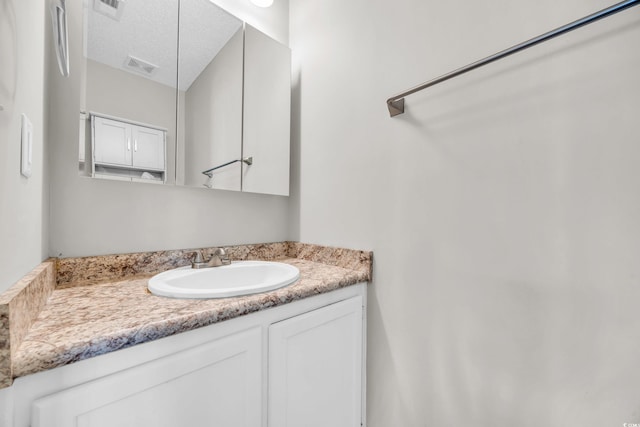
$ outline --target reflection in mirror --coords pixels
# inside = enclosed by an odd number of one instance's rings
[[[178,183],[192,186],[241,191],[241,163],[235,162],[204,175],[203,171],[240,159],[242,155],[242,107],[243,85],[243,23],[208,0],[181,1],[180,13],[179,66],[179,117],[180,141],[185,141],[178,146]]]
[[[84,0],[84,83],[81,97],[79,162],[81,175],[120,180],[159,183],[173,183],[175,175],[177,59],[178,19],[178,0],[150,0],[122,1]]]
[[[290,55],[288,48],[206,0],[84,0],[84,62],[82,66],[79,162],[81,175],[99,178],[152,183],[163,183],[288,196],[289,186]]]

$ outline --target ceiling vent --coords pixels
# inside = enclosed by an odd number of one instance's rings
[[[131,71],[142,74],[146,76],[151,76],[155,73],[158,68],[158,66],[142,60],[133,56],[129,55],[126,60],[124,64],[124,68]]]
[[[94,0],[94,10],[99,13],[115,20],[119,21],[122,15],[125,4],[125,0]]]

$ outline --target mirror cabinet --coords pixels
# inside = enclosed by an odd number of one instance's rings
[[[289,179],[291,62],[289,49],[207,0],[138,0],[134,2],[86,0],[84,4],[84,67],[80,118],[79,157],[80,174],[96,178],[177,185],[281,195],[289,195]]]

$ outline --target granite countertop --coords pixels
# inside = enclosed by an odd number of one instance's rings
[[[57,263],[57,284],[21,339],[11,352],[11,379],[68,364],[95,356],[201,327],[293,301],[371,280],[371,253],[286,242],[281,244],[240,246],[229,248],[233,259],[256,259],[277,260],[297,267],[302,275],[296,283],[274,291],[240,297],[217,299],[174,299],[152,295],[147,288],[148,278],[157,272],[184,265],[187,251],[178,251],[178,256],[168,256],[166,251],[157,256],[143,256],[132,254],[125,256],[98,257],[63,260]],[[144,259],[145,268],[131,267],[133,258]],[[100,266],[102,278],[87,265]],[[175,260],[158,264],[158,257]]]

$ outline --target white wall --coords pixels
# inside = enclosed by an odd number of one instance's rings
[[[37,265],[47,256],[47,196],[47,173],[44,162],[47,139],[44,135],[45,120],[44,111],[44,68],[45,42],[44,38],[45,8],[44,2],[17,0],[0,0],[0,104],[3,108],[0,113],[0,292],[6,289]],[[28,115],[33,125],[33,169],[31,179],[24,178],[20,173],[21,113]]]
[[[52,102],[51,115],[51,216],[50,253],[54,256],[73,256],[194,247],[216,244],[222,245],[286,240],[288,236],[288,200],[281,197],[148,184],[113,182],[79,177],[77,173],[78,117],[81,96],[82,28],[82,2],[68,2],[71,73],[67,79],[53,73],[50,81]],[[287,7],[253,12],[247,0],[236,4],[240,18],[250,21],[258,20],[273,37],[286,37],[288,33]]]
[[[515,56],[407,98],[407,114],[390,119],[384,101],[393,94],[610,5],[608,0],[442,2],[431,0],[365,1],[292,1],[290,34],[297,85],[294,95],[294,168],[293,229],[302,241],[375,250],[374,284],[370,287],[368,338],[368,426],[598,426],[640,422],[640,316],[637,308],[640,297],[640,131],[636,122],[640,108],[640,54],[640,8],[635,8]]]

